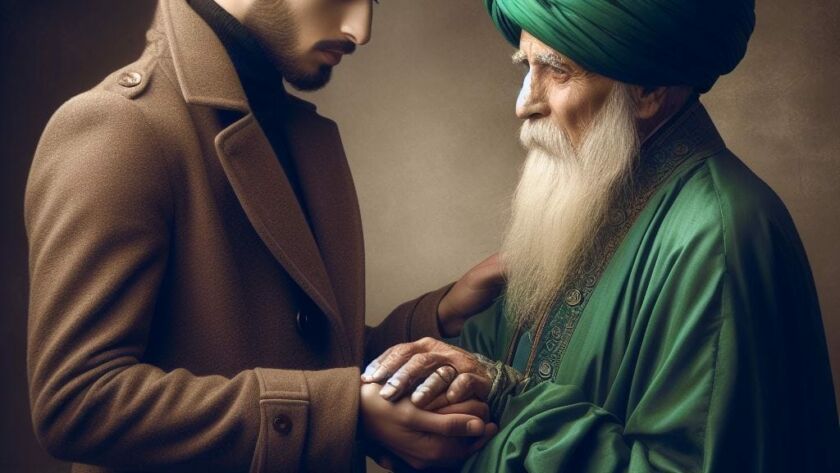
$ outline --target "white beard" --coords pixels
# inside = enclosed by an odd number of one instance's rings
[[[511,220],[502,243],[502,256],[507,275],[505,295],[506,312],[511,321],[529,326],[552,310],[576,265],[585,257],[615,198],[629,183],[640,146],[635,122],[634,105],[626,84],[616,83],[607,101],[588,128],[577,150],[572,145],[565,131],[547,119],[527,120],[521,128],[521,140],[528,153],[519,183],[513,198]]]

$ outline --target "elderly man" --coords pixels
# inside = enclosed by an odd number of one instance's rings
[[[824,334],[810,268],[792,220],[779,198],[726,147],[698,98],[742,59],[755,21],[752,0],[681,1],[533,0],[484,0],[494,23],[517,49],[513,59],[527,70],[515,111],[524,122],[520,137],[529,154],[513,202],[512,220],[502,244],[509,282],[502,299],[494,309],[468,322],[457,348],[432,339],[401,345],[384,353],[368,367],[362,379],[392,401],[410,392],[414,403],[432,407],[474,396],[487,400],[501,431],[463,467],[468,471],[830,471],[838,444],[838,425]]]

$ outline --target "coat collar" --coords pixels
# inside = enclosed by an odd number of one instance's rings
[[[290,151],[298,164],[299,178],[310,210],[311,228],[308,223],[274,150],[252,113],[235,69],[222,44],[212,30],[184,0],[160,0],[157,22],[167,39],[180,88],[187,103],[237,112],[243,115],[216,136],[215,145],[221,164],[236,195],[250,222],[266,246],[291,277],[331,321],[338,333],[346,333],[340,312],[356,320],[363,316],[364,285],[361,222],[355,190],[336,126],[333,122],[317,115],[314,105],[288,95],[286,130]],[[352,352],[343,336],[337,342],[345,345],[346,352]]]
[[[161,0],[158,9],[158,19],[164,28],[164,33],[169,40],[169,46],[180,88],[187,103],[237,111],[247,115],[250,111],[245,93],[240,83],[235,69],[219,39],[212,30],[188,4],[185,0]]]

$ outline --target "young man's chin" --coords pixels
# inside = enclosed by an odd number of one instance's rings
[[[285,76],[286,81],[294,88],[301,91],[312,91],[317,90],[325,86],[331,78],[332,66],[326,65],[321,65],[315,73],[303,74],[289,74]]]

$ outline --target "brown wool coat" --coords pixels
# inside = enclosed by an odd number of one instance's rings
[[[335,124],[317,114],[311,104],[292,98],[288,127],[289,147],[311,215],[311,231],[273,150],[251,113],[229,57],[209,27],[181,0],[161,0],[143,57],[61,107],[47,126],[36,153],[27,188],[25,214],[30,247],[31,298],[29,320],[28,370],[33,421],[38,438],[54,456],[76,462],[74,471],[173,471],[202,472],[348,471],[355,462],[359,374],[363,360],[396,343],[425,336],[438,336],[435,309],[446,288],[401,306],[376,330],[364,326],[364,279],[362,230],[355,190]]]

